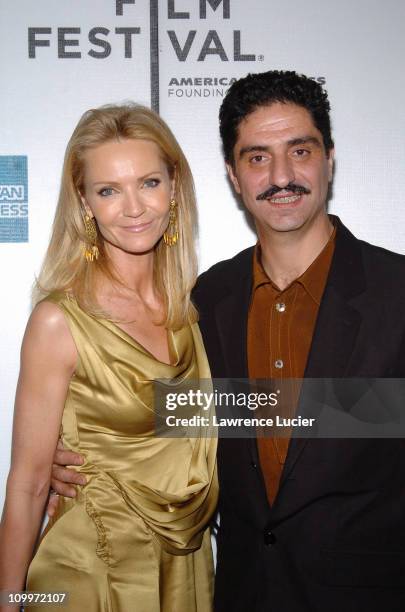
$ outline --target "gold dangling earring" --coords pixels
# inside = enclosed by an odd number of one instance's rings
[[[95,258],[97,261],[99,254],[99,250],[97,246],[97,229],[96,224],[94,218],[90,217],[86,212],[84,218],[85,231],[87,239],[87,241],[84,247],[84,255],[87,262],[92,262]]]
[[[179,233],[178,235],[177,216],[177,211],[176,213],[177,204],[175,200],[171,199],[170,203],[169,220],[167,228],[163,235],[163,238],[166,245],[171,247],[176,245],[178,241]]]

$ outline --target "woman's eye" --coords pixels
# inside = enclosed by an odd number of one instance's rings
[[[103,188],[98,191],[98,194],[103,197],[109,196],[113,194],[113,189],[110,187],[105,187],[107,188]]]
[[[160,184],[160,180],[156,178],[150,178],[146,180],[145,179],[144,186],[147,187],[156,187]]]

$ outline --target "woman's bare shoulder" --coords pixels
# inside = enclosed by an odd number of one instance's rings
[[[58,304],[48,300],[44,300],[35,306],[28,321],[23,342],[23,349],[35,350],[39,356],[43,354],[62,362],[66,366],[75,366],[77,359],[77,349],[73,338],[64,312]]]

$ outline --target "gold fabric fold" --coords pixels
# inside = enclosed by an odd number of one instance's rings
[[[76,500],[61,500],[57,516],[48,525],[30,568],[27,585],[32,590],[68,590],[71,594],[66,610],[84,609],[82,603],[77,607],[84,588],[94,590],[94,603],[86,606],[86,612],[101,610],[153,612],[161,611],[207,612],[211,610],[213,569],[208,524],[216,506],[218,491],[216,468],[216,439],[203,435],[199,438],[157,438],[154,434],[155,422],[153,384],[154,379],[193,380],[210,378],[210,372],[197,324],[168,334],[171,364],[162,363],[111,321],[94,317],[83,311],[73,299],[55,294],[47,299],[57,303],[64,312],[79,354],[78,366],[70,384],[62,421],[63,442],[66,447],[81,453],[86,461],[78,469],[87,476],[87,484],[79,490]]]

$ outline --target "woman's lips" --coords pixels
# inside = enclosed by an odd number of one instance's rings
[[[144,223],[135,224],[130,226],[124,226],[123,229],[132,233],[139,233],[147,229],[151,226],[152,222],[151,220],[150,222]]]

